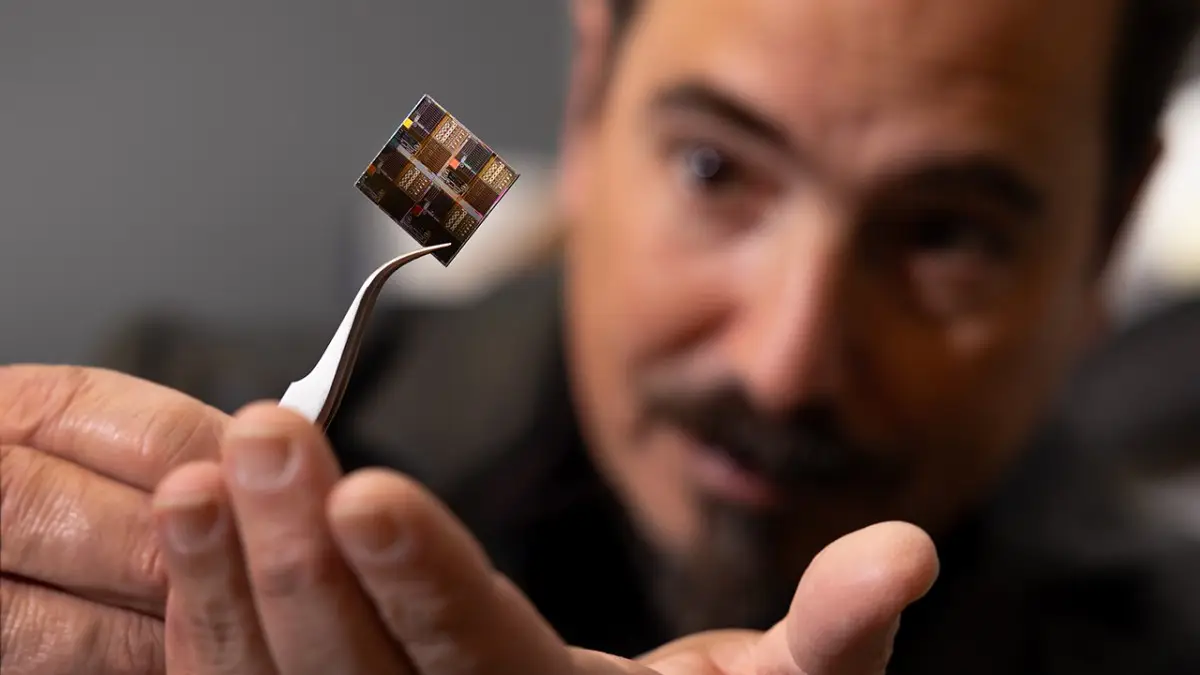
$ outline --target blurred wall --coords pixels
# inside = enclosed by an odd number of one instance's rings
[[[568,55],[565,3],[553,0],[110,0],[0,0],[0,318],[0,361],[82,362],[94,344],[132,313],[157,306],[217,322],[243,324],[304,320],[334,327],[366,272],[404,241],[352,187],[354,178],[420,95],[428,91],[524,171],[524,176],[492,217],[507,224],[490,223],[451,271],[424,260],[393,285],[397,295],[458,296],[500,273],[482,260],[539,234],[537,199],[548,189]],[[1113,289],[1123,314],[1135,315],[1181,276],[1165,278],[1161,270],[1194,240],[1200,194],[1192,178],[1200,160],[1194,142],[1169,150],[1169,165],[1155,181],[1155,203],[1145,204]],[[1200,109],[1182,96],[1169,135],[1181,146],[1200,129]],[[1200,47],[1191,70],[1200,83]]]
[[[1191,297],[1200,294],[1200,152],[1200,71],[1180,86],[1164,116],[1162,127],[1164,148],[1159,164],[1132,216],[1130,235],[1125,242],[1110,280],[1116,308],[1124,320],[1136,320],[1146,312],[1184,296]]]
[[[305,319],[335,324],[360,282],[361,254],[352,235],[363,216],[354,179],[421,94],[428,91],[493,146],[541,158],[553,152],[566,69],[567,37],[564,3],[542,0],[208,0],[203,2],[176,0],[1,0],[0,5],[0,317],[0,361],[83,362],[96,341],[130,313],[149,307],[170,307],[216,321],[245,323]]]

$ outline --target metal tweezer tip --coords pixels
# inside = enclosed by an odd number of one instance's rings
[[[394,273],[406,264],[451,245],[444,243],[419,249],[394,258],[375,270],[363,285],[317,364],[305,378],[292,383],[281,398],[279,405],[296,411],[315,423],[323,430],[327,430],[345,394],[370,315],[385,283]]]

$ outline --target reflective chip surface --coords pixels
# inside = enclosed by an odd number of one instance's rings
[[[447,243],[452,245],[431,254],[445,266],[449,264],[520,175],[515,170],[433,99],[426,94],[411,111],[358,180],[356,186],[413,238],[424,246]]]

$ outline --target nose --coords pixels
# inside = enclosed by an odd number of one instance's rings
[[[809,400],[829,395],[840,385],[839,310],[838,296],[845,267],[845,232],[830,212],[795,214],[764,238],[752,264],[747,264],[737,313],[731,331],[732,361],[744,387],[761,411],[783,415]]]

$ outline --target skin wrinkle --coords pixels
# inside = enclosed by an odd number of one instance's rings
[[[112,371],[83,369],[73,366],[0,366],[0,408],[6,411],[0,426],[0,443],[15,442],[84,466],[95,473],[142,490],[149,490],[171,465],[183,458],[213,457],[228,416],[159,385],[147,384],[130,396],[127,389],[134,379]],[[157,415],[161,421],[156,429],[153,420]]]
[[[4,570],[28,576],[43,576],[38,581],[71,589],[97,602],[120,605],[161,619],[167,584],[166,575],[150,520],[149,496],[126,489],[112,504],[124,506],[110,510],[103,524],[120,533],[120,538],[104,537],[105,549],[95,551],[90,562],[108,571],[106,578],[87,580],[78,573],[71,553],[98,539],[98,524],[87,515],[95,511],[89,504],[105,503],[114,484],[88,481],[83,469],[52,456],[44,455],[27,447],[2,446],[0,482],[4,487],[0,499],[0,527],[7,545],[0,547],[0,561]]]
[[[5,668],[15,666],[44,666],[52,672],[122,672],[163,673],[161,623],[136,613],[113,608],[102,608],[85,600],[69,596],[48,587],[17,583],[5,576],[0,582],[3,599],[3,633]],[[82,622],[68,610],[99,609]],[[10,651],[7,645],[20,644],[23,649]],[[29,644],[37,645],[31,650],[24,649]]]
[[[5,542],[16,541],[16,546],[9,542],[0,549],[3,570],[22,569],[33,554],[32,548],[39,541],[51,536],[57,531],[70,532],[74,529],[59,522],[64,516],[70,520],[72,514],[69,502],[70,497],[55,489],[53,484],[54,474],[46,470],[47,466],[36,461],[36,455],[32,450],[14,445],[5,445],[0,451],[2,455],[0,462],[0,484],[5,485],[1,495],[4,537]],[[51,482],[50,489],[35,489],[46,482]]]
[[[273,538],[269,549],[260,549],[259,554],[250,566],[249,574],[256,593],[264,600],[284,600],[299,595],[303,589],[329,586],[342,577],[342,560],[336,548],[327,542],[316,542],[307,533],[297,532]]]
[[[383,609],[384,619],[390,625],[399,626],[402,630],[423,633],[429,631],[429,626],[440,626],[451,608],[450,599],[432,583],[422,579],[409,579],[390,583],[388,596],[380,599]],[[431,632],[437,632],[436,628]]]
[[[6,410],[0,429],[0,442],[40,447],[37,441],[46,426],[62,416],[80,391],[88,377],[84,370],[73,366],[61,367],[59,378],[43,378],[28,376],[33,374],[25,366],[0,366],[0,409]]]

